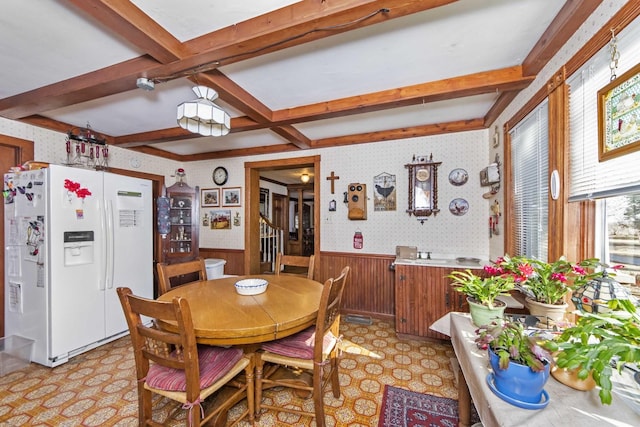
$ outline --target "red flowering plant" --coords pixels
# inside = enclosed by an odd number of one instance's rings
[[[523,323],[518,321],[504,321],[494,321],[488,325],[483,325],[476,331],[477,337],[475,341],[480,349],[490,349],[498,356],[500,369],[507,369],[510,361],[528,366],[534,371],[544,371],[546,364],[553,364],[553,358],[550,352],[546,350],[543,346],[548,340],[542,336],[534,334],[529,334],[525,328]]]
[[[74,182],[66,178],[64,182],[64,187],[70,194],[75,193],[78,198],[83,199],[92,194],[87,188],[82,188],[80,183]]]
[[[581,286],[598,274],[587,270],[599,265],[599,260],[595,258],[589,259],[573,264],[563,257],[551,263],[532,258],[505,255],[493,262],[496,274],[508,274],[513,276],[516,288],[528,297],[538,302],[548,304],[561,304],[565,295],[569,292]]]

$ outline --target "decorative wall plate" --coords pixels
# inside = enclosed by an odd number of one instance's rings
[[[469,176],[466,170],[461,168],[456,168],[451,171],[449,175],[449,181],[452,185],[459,186],[464,185],[468,180]]]
[[[468,212],[469,208],[469,204],[465,199],[461,198],[456,198],[451,201],[449,205],[449,209],[452,214],[456,216],[460,216],[464,215]]]

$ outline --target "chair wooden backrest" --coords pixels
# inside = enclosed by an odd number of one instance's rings
[[[117,291],[128,324],[135,359],[139,405],[139,425],[159,425],[153,422],[153,392],[181,403],[183,409],[188,410],[188,426],[196,427],[207,422],[226,409],[240,396],[246,396],[248,401],[247,410],[242,413],[238,421],[248,416],[252,423],[254,414],[254,394],[253,375],[254,365],[252,355],[244,355],[241,349],[206,346],[198,346],[190,308],[187,300],[181,297],[174,298],[171,302],[147,299],[133,295],[130,289],[119,287]],[[231,383],[238,391],[217,402],[215,406],[208,405],[206,411],[200,403],[224,386]],[[177,332],[166,331],[158,326],[157,320],[177,324]],[[246,380],[243,384],[233,379],[244,370]],[[150,317],[154,322],[147,322]]]
[[[314,346],[314,363],[321,363],[326,355],[323,355],[323,349],[324,337],[330,331],[335,337],[339,337],[340,318],[340,314],[343,292],[348,280],[350,270],[350,266],[345,266],[338,277],[326,281],[323,287],[319,309],[316,322],[316,330]]]
[[[138,386],[143,388],[150,366],[150,361],[165,366],[185,371],[187,388],[186,397],[189,402],[195,402],[199,397],[200,392],[199,379],[199,363],[195,333],[188,301],[183,298],[176,298],[171,302],[166,302],[146,299],[133,295],[129,288],[118,288],[117,290],[129,328],[135,358]],[[150,325],[144,323],[141,316],[145,316],[155,319],[177,322],[178,333],[165,331],[155,326],[155,322]]]
[[[207,280],[206,267],[203,258],[196,258],[196,260],[173,264],[159,263],[157,265],[158,281],[158,294],[161,295],[167,292],[172,288],[187,283],[183,281],[181,282],[178,280],[181,276],[190,275],[193,280],[189,280],[189,282]]]
[[[296,334],[262,345],[263,352],[256,353],[256,402],[257,414],[263,409],[270,409],[315,417],[317,427],[325,427],[324,403],[323,398],[325,387],[330,384],[335,399],[340,398],[339,367],[339,342],[340,312],[343,293],[349,276],[350,266],[343,269],[338,277],[329,279],[324,283],[315,325]],[[262,402],[262,390],[278,386],[289,387],[311,393],[314,403],[314,409],[311,413],[306,408],[300,409],[274,403]],[[285,375],[278,376],[279,366],[312,372],[312,385],[307,385],[296,376],[292,378]],[[310,348],[311,334],[314,334],[312,350]]]
[[[278,253],[276,259],[275,274],[278,275],[282,274],[289,275],[294,275],[308,278],[313,280],[314,274],[314,267],[315,259],[314,255],[308,256],[310,257],[303,256],[285,255],[281,253]],[[307,274],[299,273],[288,273],[282,272],[286,266],[302,268],[307,268]]]

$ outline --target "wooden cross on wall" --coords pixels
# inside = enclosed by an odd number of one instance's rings
[[[331,171],[331,175],[326,178],[326,179],[331,181],[331,194],[334,194],[334,186],[335,180],[339,180],[339,176],[334,175],[334,171]]]

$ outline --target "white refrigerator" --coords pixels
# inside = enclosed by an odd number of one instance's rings
[[[4,178],[5,224],[5,335],[18,335],[35,340],[33,362],[52,367],[65,363],[73,356],[113,340],[127,333],[128,329],[116,292],[118,286],[130,287],[135,295],[153,298],[153,207],[151,181],[91,170],[52,165],[45,169],[5,174]]]

